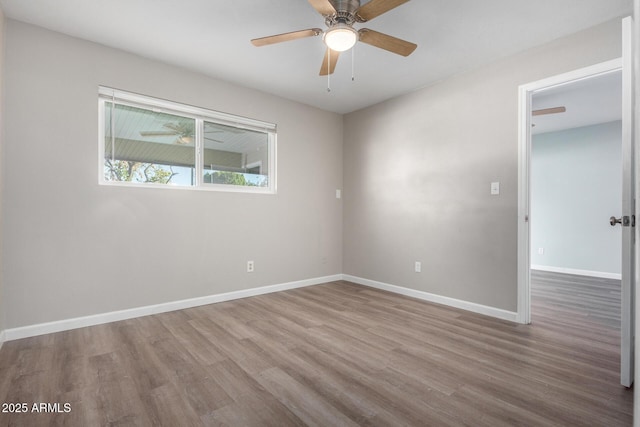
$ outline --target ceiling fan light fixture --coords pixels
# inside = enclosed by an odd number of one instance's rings
[[[334,51],[341,52],[349,50],[354,46],[358,39],[358,32],[348,25],[340,23],[327,30],[324,34],[323,39],[328,48]]]
[[[192,136],[179,136],[177,140],[178,143],[181,144],[189,144],[193,143],[194,139]]]

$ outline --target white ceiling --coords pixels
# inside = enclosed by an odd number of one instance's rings
[[[556,131],[609,122],[622,119],[622,71],[616,71],[547,89],[533,94],[532,102],[533,110],[564,106],[567,112],[533,117],[531,122],[535,125],[531,132],[535,134]]]
[[[304,0],[0,0],[0,5],[7,17],[135,53],[142,56],[181,66],[221,79],[339,113],[350,112],[433,83],[452,75],[632,12],[632,0],[413,0],[365,24],[355,24],[356,28],[366,27],[417,43],[417,50],[406,58],[363,44],[355,45],[355,82],[351,81],[351,53],[342,54],[331,80],[331,92],[327,93],[327,79],[318,76],[325,48],[320,36],[258,48],[251,45],[250,39],[291,31],[325,26],[323,18]]]

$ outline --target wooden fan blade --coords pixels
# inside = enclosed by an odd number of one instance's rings
[[[205,134],[210,133],[225,133],[240,134],[246,131],[242,129],[231,126],[211,123],[205,122],[204,132]]]
[[[255,39],[251,40],[251,44],[258,47],[278,43],[295,40],[297,39],[321,35],[324,32],[318,28],[313,28],[311,29],[303,30],[291,32],[270,36]]]
[[[211,141],[219,143],[224,143],[224,141],[211,138],[205,137],[204,139],[208,141]]]
[[[365,22],[370,20],[385,13],[390,10],[395,8],[409,1],[410,0],[372,0],[360,8],[356,12],[356,17],[359,22]]]
[[[533,110],[532,112],[532,116],[537,116],[551,114],[562,113],[566,112],[566,107],[562,106],[560,107],[556,107],[543,109]]]
[[[360,41],[371,45],[405,57],[409,55],[417,48],[416,44],[404,40],[369,29],[364,28],[359,30],[359,39]]]
[[[142,136],[172,136],[177,134],[177,132],[173,131],[141,131],[140,134]]]
[[[340,52],[331,50],[332,49],[327,48],[321,68],[319,75],[324,76],[329,74],[333,74],[340,54]]]
[[[330,16],[336,13],[336,6],[334,1],[328,0],[309,0],[309,2],[314,9],[322,15],[326,17],[326,16]]]

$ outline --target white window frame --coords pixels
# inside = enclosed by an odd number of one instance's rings
[[[99,133],[98,142],[99,185],[142,188],[159,188],[249,193],[276,194],[277,186],[277,126],[271,123],[215,111],[115,89],[99,85],[98,95]],[[107,102],[141,108],[159,112],[182,116],[195,120],[195,135],[196,139],[195,156],[195,181],[193,186],[154,183],[144,183],[113,181],[106,180],[104,175],[105,153],[105,115]],[[204,121],[232,127],[254,131],[263,132],[268,135],[268,187],[241,186],[237,185],[204,183],[203,179],[204,175],[203,154],[204,147],[202,130]]]

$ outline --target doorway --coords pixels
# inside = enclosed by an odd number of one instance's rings
[[[533,323],[543,322],[569,330],[574,323],[581,324],[586,331],[604,330],[603,337],[607,345],[619,345],[621,304],[622,230],[609,224],[609,217],[613,214],[619,217],[622,203],[622,72],[618,70],[537,91],[532,93],[530,198],[531,310]]]
[[[536,96],[566,89],[573,85],[588,84],[589,79],[609,77],[614,73],[618,73],[622,70],[622,88],[627,87],[629,74],[627,60],[617,59],[524,85],[520,87],[519,144],[518,256],[518,322],[527,324],[531,322],[531,224],[530,219],[531,211],[530,186],[531,188],[532,123],[533,100]],[[633,244],[634,234],[631,227],[622,230],[622,259],[621,274],[622,278],[621,337],[621,383],[629,387],[633,380],[633,279]],[[630,215],[634,193],[632,161],[634,155],[629,128],[631,109],[628,97],[624,94],[629,92],[623,89],[622,128],[623,190],[622,205],[623,215]],[[570,218],[557,218],[558,221],[570,221]],[[618,209],[613,215],[621,214]],[[582,214],[578,212],[573,216]]]
[[[530,266],[532,270],[608,279],[621,280],[621,227],[613,227],[608,223],[611,215],[620,216],[622,203],[622,71],[616,70],[545,89],[533,91],[532,96],[530,178]]]
[[[530,298],[531,244],[530,224],[531,204],[530,192],[531,180],[531,165],[532,129],[534,124],[532,120],[533,102],[534,97],[542,97],[546,90],[550,94],[563,88],[569,88],[573,85],[588,83],[588,79],[593,79],[615,73],[619,73],[622,68],[622,59],[617,59],[531,83],[520,87],[520,106],[519,129],[520,136],[519,153],[519,169],[518,235],[518,322],[526,324],[531,322]],[[536,127],[543,130],[551,130],[558,129],[557,124],[544,124],[537,120]],[[564,119],[557,114],[549,120],[559,122]],[[556,101],[551,98],[552,102]]]

